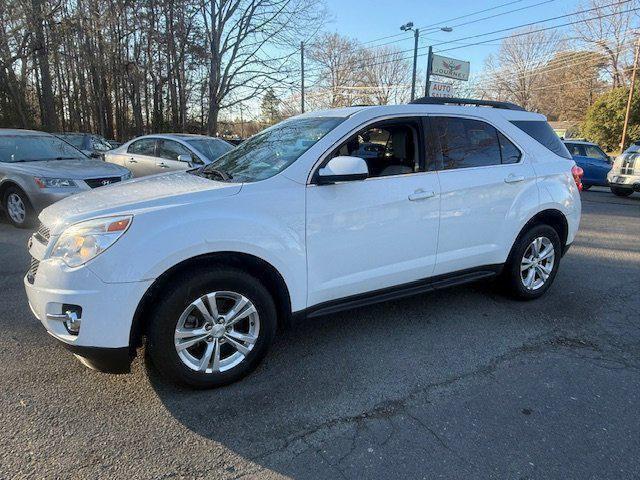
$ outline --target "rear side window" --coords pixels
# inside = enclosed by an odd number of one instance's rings
[[[568,159],[572,159],[571,155],[565,146],[557,135],[546,121],[511,121],[511,123],[537,141],[549,150],[562,157]]]
[[[141,139],[134,142],[129,146],[127,151],[128,153],[144,155],[151,156],[155,156],[155,149],[156,139]]]
[[[454,117],[433,117],[433,123],[440,148],[443,170],[486,166],[515,163],[520,161],[521,153],[518,148],[493,126],[485,122],[470,119]]]

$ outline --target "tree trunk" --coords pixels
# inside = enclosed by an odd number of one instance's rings
[[[56,116],[53,90],[49,62],[48,48],[44,33],[43,0],[32,0],[33,18],[35,23],[34,27],[35,33],[35,43],[34,47],[36,59],[40,76],[41,100],[41,116],[42,128],[47,131],[58,131],[58,124]]]

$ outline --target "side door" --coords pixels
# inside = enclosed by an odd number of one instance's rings
[[[308,305],[313,306],[321,303],[409,283],[430,276],[434,270],[439,222],[439,186],[437,172],[425,169],[426,159],[423,118],[413,117],[395,119],[371,124],[345,138],[316,165],[316,171],[336,155],[360,156],[368,164],[369,176],[366,180],[346,181],[328,185],[318,185],[312,180],[306,189],[306,218],[308,281]]]
[[[157,172],[186,170],[192,167],[192,163],[180,159],[186,157],[193,160],[195,156],[193,152],[185,146],[178,142],[166,139],[158,139],[157,157],[155,164]]]
[[[585,185],[592,185],[595,180],[595,170],[589,158],[587,157],[584,144],[572,143],[564,143],[576,164],[583,169],[584,175],[582,180]]]
[[[584,155],[589,165],[589,178],[583,182],[589,185],[607,186],[607,175],[612,167],[608,157],[600,148],[594,145],[588,145],[586,144],[583,146],[584,150]]]
[[[534,171],[519,148],[501,132],[484,120],[461,117],[433,116],[431,121],[438,150],[438,173],[441,189],[441,209],[438,248],[438,261],[434,274],[442,274],[503,263],[511,247],[512,238],[522,215],[537,204],[539,196]]]
[[[134,177],[138,177],[148,175],[155,173],[156,149],[157,139],[153,138],[141,138],[133,142],[128,146],[124,162],[124,166],[130,169]]]

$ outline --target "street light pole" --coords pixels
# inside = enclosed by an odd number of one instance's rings
[[[415,97],[416,78],[417,72],[417,59],[419,39],[419,29],[414,29],[414,45],[413,68],[412,78],[411,97],[412,102]]]
[[[413,67],[411,93],[411,100],[415,100],[415,92],[417,72],[417,63],[419,39],[419,29],[413,29],[413,22],[408,22],[399,28],[403,31],[414,31],[414,46]],[[428,96],[429,92],[429,79],[432,68],[432,47],[428,45],[428,59],[426,79],[425,90],[425,96]],[[447,33],[453,30],[451,27],[440,27],[439,30]]]

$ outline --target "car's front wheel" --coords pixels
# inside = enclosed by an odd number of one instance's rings
[[[610,188],[612,193],[617,196],[622,197],[626,197],[630,196],[633,192],[633,190],[631,189],[611,186]]]
[[[529,300],[542,296],[550,287],[556,276],[562,251],[559,237],[555,229],[547,225],[536,225],[525,233],[516,241],[502,274],[505,285],[513,296],[520,299]]]
[[[242,271],[231,268],[212,268],[175,279],[171,283],[171,288],[164,290],[161,294],[147,333],[147,347],[151,360],[161,374],[178,383],[197,388],[210,388],[232,383],[249,374],[260,362],[265,355],[276,332],[276,310],[272,297],[258,280]]]
[[[15,187],[9,187],[4,193],[2,200],[4,209],[10,222],[15,226],[19,228],[27,228],[31,226],[33,222],[33,210],[26,195],[25,195],[23,191]]]

